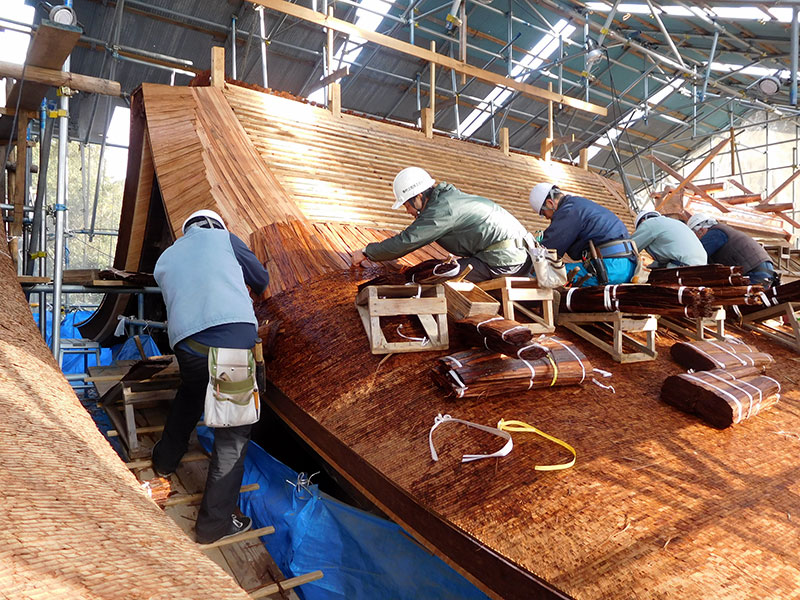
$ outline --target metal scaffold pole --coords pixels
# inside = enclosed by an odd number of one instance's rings
[[[52,349],[54,357],[58,360],[60,352],[60,318],[62,306],[62,286],[64,262],[64,238],[66,222],[67,182],[67,162],[69,138],[68,131],[69,119],[68,115],[69,105],[69,97],[62,93],[59,100],[59,136],[56,204],[54,208],[56,225],[55,230],[54,255],[53,294],[52,325]],[[70,58],[68,57],[64,64],[63,71],[70,71]]]

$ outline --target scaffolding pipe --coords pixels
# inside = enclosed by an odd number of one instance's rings
[[[685,67],[685,63],[673,41],[661,18],[651,0],[646,0],[647,4],[650,9],[652,15],[656,21],[669,46],[681,65]],[[606,28],[608,25],[607,21]]]
[[[798,23],[798,8],[793,6],[792,11],[791,44],[791,77],[790,104],[797,107],[798,83],[798,53],[799,49],[798,34],[800,26]]]
[[[35,265],[39,264],[40,272],[45,259],[38,254],[46,249],[43,233],[44,231],[47,178],[50,150],[55,120],[46,118],[46,100],[43,100],[40,112],[40,145],[39,168],[36,197],[30,211],[34,213],[31,231],[31,242],[29,252],[26,261],[25,274],[33,276]],[[25,206],[22,210],[29,210]]]
[[[261,49],[261,66],[263,85],[264,88],[268,88],[267,54],[266,49],[267,42],[265,40],[265,27],[264,6],[257,6],[256,10],[259,16],[259,29],[261,40],[259,41]]]
[[[719,36],[719,32],[715,31],[707,63],[706,70],[701,93],[700,92],[699,102],[704,102],[706,94],[707,88],[711,73],[713,59],[714,59]]]
[[[62,284],[64,264],[65,227],[66,223],[67,181],[68,131],[69,119],[68,115],[69,107],[69,96],[61,95],[59,101],[59,138],[58,155],[57,194],[56,203],[54,207],[56,223],[55,233],[54,258],[52,326],[52,351],[55,358],[59,359],[61,341],[60,334],[60,329],[62,301]],[[71,60],[69,56],[64,63],[63,71],[69,71]]]
[[[236,54],[236,22],[237,18],[236,15],[231,15],[231,52],[232,72],[232,76],[235,81],[237,79]]]

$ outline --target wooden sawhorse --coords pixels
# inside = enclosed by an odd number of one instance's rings
[[[559,324],[611,355],[614,360],[621,363],[637,362],[654,360],[658,354],[655,348],[655,335],[659,317],[655,315],[645,315],[614,312],[579,313],[563,313],[559,314]],[[602,339],[585,328],[586,325],[597,325],[608,330],[611,339]],[[635,332],[646,332],[646,344],[642,344],[628,334]],[[625,352],[625,346],[632,347],[636,352]]]
[[[742,326],[750,330],[756,331],[800,353],[800,327],[798,323],[797,314],[800,310],[800,303],[786,302],[748,314],[742,316]],[[770,320],[782,319],[789,325],[781,327],[767,324]]]
[[[525,277],[502,277],[479,283],[478,287],[491,294],[500,296],[501,313],[504,318],[517,321],[535,333],[552,333],[555,329],[553,299],[553,289],[539,288],[537,280]],[[541,302],[542,314],[538,314],[521,304],[521,302]],[[520,322],[519,314],[528,318],[532,322]]]
[[[659,324],[670,330],[674,331],[683,335],[689,339],[699,341],[713,338],[721,341],[725,341],[725,321],[727,314],[724,307],[720,306],[713,308],[714,312],[710,317],[703,317],[694,319],[662,317],[659,322]]]

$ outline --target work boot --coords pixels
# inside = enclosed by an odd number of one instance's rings
[[[231,524],[228,532],[214,537],[204,537],[196,534],[196,541],[200,544],[208,544],[223,540],[247,531],[252,527],[252,518],[245,516],[238,516],[232,513],[231,518]]]

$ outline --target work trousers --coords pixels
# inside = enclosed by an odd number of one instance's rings
[[[244,468],[244,461],[252,426],[245,425],[231,428],[214,428],[214,444],[203,498],[196,525],[196,532],[199,537],[212,539],[229,533],[232,515],[236,509]],[[194,354],[176,347],[175,352],[179,365],[181,383],[170,410],[161,439],[153,451],[153,463],[160,472],[173,472],[186,452],[191,434],[203,413],[206,388],[209,380],[208,357]]]
[[[637,265],[636,261],[626,257],[619,257],[617,258],[604,258],[602,259],[607,271],[609,285],[621,284],[630,282],[634,274]],[[579,271],[576,277],[580,278],[589,273],[583,263],[571,263],[565,265],[568,275],[575,267],[579,267]],[[599,284],[596,276],[592,275],[591,277],[582,283],[581,287],[598,286]]]
[[[771,261],[765,261],[749,272],[746,275],[752,285],[762,285],[766,288],[772,287],[775,283],[775,275],[774,266]]]
[[[526,277],[530,276],[532,263],[530,258],[522,264],[507,266],[491,266],[479,259],[474,257],[457,259],[462,272],[469,264],[474,268],[464,279],[476,283],[502,277],[508,277],[513,276],[522,277]]]

